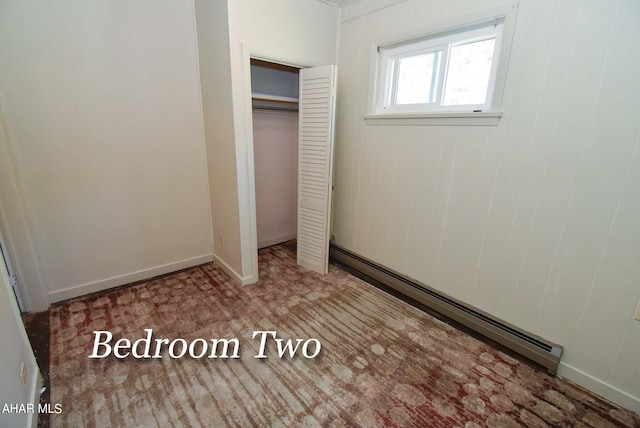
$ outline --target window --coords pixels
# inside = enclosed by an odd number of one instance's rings
[[[494,111],[493,103],[505,19],[501,17],[436,33],[429,36],[378,48],[378,67],[379,84],[376,95],[375,114],[396,113],[465,112]]]

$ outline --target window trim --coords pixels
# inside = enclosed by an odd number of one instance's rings
[[[456,111],[452,112],[436,112],[412,114],[392,114],[368,115],[364,117],[367,125],[400,125],[409,126],[418,125],[441,126],[497,126],[499,119],[503,116],[503,112],[469,112]]]
[[[368,113],[365,117],[367,124],[380,125],[387,121],[391,125],[396,124],[405,125],[412,120],[417,125],[473,125],[476,121],[478,125],[497,125],[499,119],[502,115],[502,100],[514,31],[517,11],[517,3],[509,3],[507,6],[439,24],[428,28],[423,28],[382,40],[374,40],[371,46],[370,69],[371,81],[369,92]],[[400,51],[402,46],[408,43],[417,43],[421,40],[434,41],[465,31],[486,27],[487,23],[499,20],[503,23],[501,34],[501,46],[498,53],[497,61],[493,61],[492,68],[496,68],[495,74],[492,71],[492,90],[488,92],[491,107],[480,112],[473,112],[469,105],[433,110],[419,110],[395,106],[392,110],[379,108],[389,94],[385,93],[387,89],[384,73],[380,73],[380,49]]]
[[[436,111],[440,112],[486,110],[492,101],[496,74],[500,56],[504,20],[499,18],[485,21],[479,25],[473,24],[471,28],[459,28],[449,34],[430,38],[409,41],[396,47],[380,47],[378,56],[380,77],[380,84],[376,106],[376,113],[395,113],[410,112],[414,113]],[[496,39],[496,53],[492,62],[490,78],[487,87],[487,95],[485,103],[446,106],[440,103],[446,92],[448,73],[448,60],[452,49],[458,46],[490,39]],[[438,53],[438,73],[435,85],[434,101],[428,103],[396,104],[394,100],[397,96],[399,63],[403,58]]]

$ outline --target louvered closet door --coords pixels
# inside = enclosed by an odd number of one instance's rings
[[[336,66],[331,65],[314,68],[302,69],[300,73],[298,161],[298,199],[297,222],[297,264],[323,274],[327,273],[328,265],[331,201],[335,92]]]

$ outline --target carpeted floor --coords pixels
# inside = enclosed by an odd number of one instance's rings
[[[260,283],[244,287],[236,286],[216,265],[208,265],[99,296],[73,300],[51,309],[51,402],[62,404],[63,413],[51,415],[51,426],[140,426],[144,427],[239,426],[346,426],[447,427],[640,426],[640,418],[633,413],[610,405],[560,379],[550,377],[541,369],[508,355],[436,319],[331,265],[329,274],[324,277],[295,266],[295,252],[283,245],[260,251]],[[240,358],[171,359],[165,348],[162,359],[107,358],[91,360],[94,330],[109,330],[113,335],[112,345],[119,338],[134,340],[143,337],[145,328],[153,328],[153,338],[186,339],[238,338]],[[317,358],[277,358],[275,341],[267,341],[266,359],[255,359],[261,341],[252,339],[252,331],[275,330],[279,338],[319,339],[322,349]],[[309,356],[314,353],[313,343],[304,348]]]
[[[49,362],[50,360],[50,310],[26,314],[24,318],[24,325],[42,377],[43,388],[40,397],[40,405],[47,406],[50,402]],[[48,428],[50,425],[49,413],[40,413],[38,416],[38,428]]]

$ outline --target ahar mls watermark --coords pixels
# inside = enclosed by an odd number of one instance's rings
[[[153,329],[144,329],[146,336],[133,341],[125,338],[117,339],[112,346],[113,334],[108,331],[93,331],[94,337],[93,351],[88,357],[94,359],[102,359],[112,354],[119,359],[131,357],[137,359],[160,359],[165,354],[174,359],[179,359],[188,356],[194,359],[206,358],[213,359],[235,359],[240,358],[240,342],[237,338],[227,339],[214,338],[207,340],[198,337],[190,342],[182,338],[171,340],[164,338],[153,338]],[[276,344],[278,358],[288,357],[292,358],[299,354],[308,359],[316,358],[320,353],[322,347],[319,339],[287,339],[277,338],[277,331],[253,331],[252,339],[260,339],[258,351],[254,358],[263,359],[268,358],[266,354],[270,342]]]
[[[44,414],[61,414],[63,411],[62,405],[59,403],[51,404],[53,403],[38,403],[37,405],[33,403],[4,403],[2,410],[2,414],[31,414],[35,413]]]

